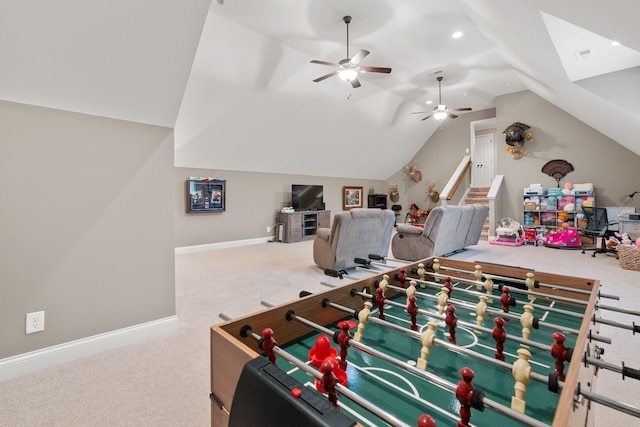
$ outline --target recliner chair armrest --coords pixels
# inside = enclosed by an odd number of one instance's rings
[[[418,227],[411,225],[404,224],[402,225],[398,225],[396,228],[397,233],[402,234],[410,234],[419,235],[423,233],[424,229],[420,227]]]
[[[328,242],[330,237],[331,231],[331,229],[329,228],[318,228],[316,231],[316,237],[320,238]]]

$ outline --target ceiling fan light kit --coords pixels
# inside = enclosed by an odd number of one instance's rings
[[[315,82],[319,82],[337,74],[342,81],[350,82],[353,88],[357,88],[361,86],[358,77],[360,73],[365,73],[372,72],[389,74],[392,68],[383,67],[359,66],[360,63],[370,52],[361,48],[353,57],[349,57],[349,24],[351,21],[351,16],[344,16],[343,20],[347,26],[347,58],[335,63],[317,60],[310,61],[311,63],[335,67],[336,70],[313,80]]]
[[[459,117],[451,112],[455,111],[471,111],[472,109],[468,107],[462,108],[454,108],[448,109],[446,105],[442,103],[441,88],[441,82],[443,79],[442,75],[437,77],[439,92],[439,101],[438,106],[434,107],[433,112],[429,114],[421,120],[423,121],[433,116],[435,120],[441,121],[448,117],[453,119]],[[412,114],[425,114],[425,112],[415,112]]]

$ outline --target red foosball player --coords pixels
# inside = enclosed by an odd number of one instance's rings
[[[385,300],[384,293],[384,289],[383,289],[379,287],[376,291],[377,293],[376,298],[375,296],[375,301],[378,307],[378,315],[379,319],[384,320],[385,320],[384,309]]]
[[[508,313],[509,313],[509,306],[511,301],[510,290],[509,288],[505,286],[502,290],[503,294],[500,298],[500,302],[501,302],[503,308],[503,312]]]
[[[416,301],[416,297],[412,295],[412,296],[409,297],[409,302],[406,308],[406,309],[410,316],[411,324],[410,326],[411,330],[417,331],[418,330],[417,321],[417,317],[418,307],[415,301]]]
[[[401,270],[397,276],[397,280],[400,282],[400,286],[404,288],[405,287],[406,277],[406,271],[404,267],[399,269]]]
[[[564,367],[564,363],[567,357],[567,350],[564,344],[566,338],[565,335],[560,332],[555,332],[551,335],[555,342],[551,346],[550,352],[552,356],[555,360],[555,367],[554,374],[558,376],[561,381],[565,381]]]
[[[503,352],[504,348],[504,344],[506,340],[506,331],[504,327],[505,320],[501,317],[497,317],[493,319],[496,326],[492,330],[492,336],[496,343],[496,351],[494,355],[496,359],[503,361],[506,359]]]
[[[451,277],[448,276],[445,278],[445,282],[443,286],[447,288],[449,290],[448,295],[450,299],[452,296],[452,289],[453,287],[451,281]]]
[[[459,372],[463,379],[458,383],[455,394],[460,404],[460,408],[459,412],[461,418],[456,425],[459,427],[468,427],[471,416],[471,410],[474,388],[471,382],[475,375],[471,369],[467,367],[463,367]]]
[[[418,418],[417,423],[417,427],[437,427],[435,421],[431,416],[424,414]]]
[[[445,323],[449,328],[449,342],[454,343],[452,344],[457,344],[456,334],[457,318],[455,314],[456,308],[452,305],[448,305],[446,310],[447,314],[445,318]]]
[[[277,365],[276,360],[276,356],[273,350],[274,347],[278,345],[276,341],[272,336],[274,331],[270,328],[265,328],[262,332],[262,338],[259,342],[259,347],[266,352],[269,360],[273,364]]]
[[[343,321],[338,324],[341,330],[337,337],[337,343],[340,347],[340,356],[339,365],[341,369],[346,370],[347,351],[351,337],[349,333],[350,325],[348,321]]]
[[[322,386],[326,392],[330,403],[337,407],[337,396],[336,386],[338,382],[336,377],[333,373],[334,366],[331,361],[327,359],[322,364],[320,368],[320,372],[323,373],[322,380]]]

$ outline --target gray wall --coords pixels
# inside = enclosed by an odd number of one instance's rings
[[[342,210],[342,194],[343,186],[362,186],[365,197],[372,185],[377,192],[386,193],[384,182],[380,181],[294,175],[184,168],[175,168],[174,182],[175,210],[175,247],[181,247],[273,236],[274,233],[267,233],[266,228],[276,223],[276,217],[281,208],[291,204],[291,184],[306,184],[323,185],[323,195],[326,209],[331,211],[332,215]],[[226,179],[226,212],[186,214],[186,182],[190,176],[211,177]],[[366,208],[366,196],[363,203]]]
[[[580,183],[593,183],[596,195],[596,205],[601,206],[620,206],[620,197],[640,189],[640,157],[603,135],[599,132],[529,91],[524,91],[497,98],[497,127],[499,134],[497,140],[498,146],[502,145],[502,149],[498,149],[497,173],[505,175],[505,182],[507,194],[503,203],[503,216],[521,220],[523,213],[522,200],[523,188],[532,183],[542,183],[545,188],[556,187],[556,180],[541,172],[542,167],[550,160],[563,159],[572,164],[575,170],[560,182],[562,186],[565,182]],[[507,146],[501,132],[514,122],[522,122],[530,126],[535,139],[525,144],[526,154],[521,160],[515,160],[505,150]],[[640,207],[640,197],[636,197],[632,206]]]
[[[2,202],[0,228],[0,359],[11,356],[165,317],[175,314],[174,224],[172,214],[174,199],[168,190],[173,185],[173,133],[172,129],[0,101],[0,196]],[[45,310],[45,332],[25,335],[25,313]]]
[[[399,202],[403,207],[403,211],[405,215],[411,203],[415,203],[422,209],[430,209],[440,204],[431,202],[428,198],[426,192],[426,183],[431,182],[436,182],[438,191],[442,191],[461,161],[466,154],[464,150],[470,148],[470,122],[477,121],[495,117],[495,109],[489,109],[481,111],[463,114],[455,119],[448,119],[443,122],[441,130],[437,130],[412,159],[409,163],[418,165],[418,169],[422,172],[423,180],[419,182],[412,181],[405,170],[401,170],[387,180],[387,184],[394,182],[399,185],[400,198]],[[470,184],[470,174],[467,174],[449,204],[457,204],[465,190]]]

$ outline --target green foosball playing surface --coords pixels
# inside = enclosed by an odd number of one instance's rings
[[[433,417],[439,426],[455,425],[459,419],[460,404],[452,391],[437,385],[402,368],[350,346],[347,357],[347,387],[377,407],[392,414],[409,425],[415,425],[419,416],[425,413]],[[471,384],[485,392],[486,397],[506,407],[511,407],[515,381],[510,368],[494,364],[444,347],[436,343],[429,351],[426,371],[457,385],[461,379],[460,368],[469,367],[476,374]],[[418,331],[412,335],[395,330],[371,320],[365,324],[361,342],[409,366],[415,366],[421,355],[422,344],[419,335],[426,329],[428,320],[437,323],[436,340],[449,343],[449,328],[442,320],[421,311],[417,316]],[[528,300],[520,295],[518,303],[508,311],[516,316],[522,314],[524,304],[530,303],[536,306],[533,313],[540,321],[540,327],[531,331],[530,340],[548,346],[553,343],[552,334],[560,330],[566,337],[565,347],[573,347],[577,335],[571,331],[579,329],[582,319],[580,307],[542,299]],[[496,344],[490,333],[467,325],[461,326],[461,322],[476,323],[475,305],[478,301],[475,286],[455,282],[450,303],[456,307],[456,316],[459,323],[455,330],[456,346],[494,359]],[[526,386],[526,415],[546,424],[552,423],[559,395],[549,390],[546,381],[532,378]],[[472,408],[471,424],[478,426],[520,426],[522,422],[486,407],[483,412]],[[405,309],[406,297],[401,294],[386,302],[384,310],[385,320],[410,331],[411,321]],[[506,363],[513,364],[518,358],[516,351],[523,346],[509,337],[522,337],[522,327],[518,319],[511,316],[504,326],[508,336],[503,350]],[[554,371],[554,360],[548,350],[532,346],[526,346],[531,355],[529,362],[532,371],[546,377]],[[339,396],[339,408],[362,425],[380,425],[381,420],[343,396]],[[285,351],[304,361],[309,361],[309,352],[322,332],[306,336],[283,347]],[[438,303],[426,295],[436,297],[440,291],[437,286],[422,288],[418,285],[416,292],[418,309],[438,314]],[[309,388],[315,390],[315,379],[282,358],[278,358],[278,366]],[[484,320],[484,328],[494,328],[494,318],[501,317],[502,306],[499,300],[500,295],[495,295]],[[378,308],[374,304],[369,319],[378,318]],[[355,324],[359,321],[345,311],[345,319],[351,319]],[[574,316],[557,311],[548,311],[545,307],[577,314]],[[340,330],[335,323],[325,326],[333,331]],[[340,347],[329,337],[339,356]],[[331,306],[323,310],[337,310]],[[569,368],[565,362],[565,374]]]

